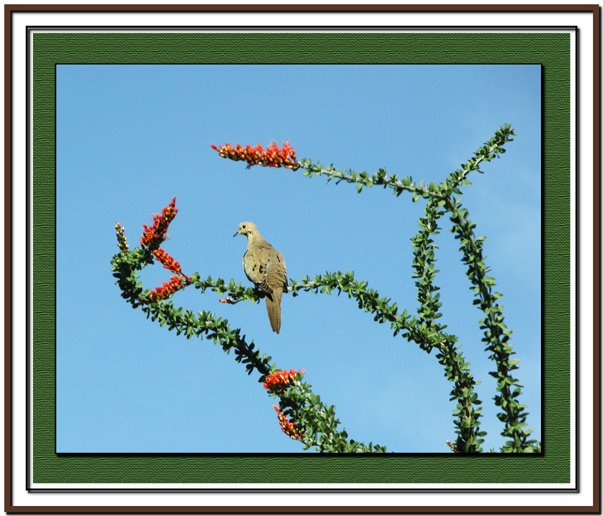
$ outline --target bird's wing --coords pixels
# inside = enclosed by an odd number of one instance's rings
[[[269,261],[269,257],[266,249],[261,246],[256,245],[249,247],[243,257],[243,265],[244,271],[249,280],[264,290],[263,284],[266,278]]]
[[[268,243],[262,242],[261,244],[255,245],[248,248],[243,258],[243,267],[246,275],[250,281],[267,293],[271,294],[274,288],[282,288],[283,290],[287,283],[286,266],[283,256]]]
[[[282,290],[286,290],[287,280],[286,266],[284,258],[280,252],[273,248],[272,247],[269,253],[269,259],[267,269],[267,273],[265,281],[272,291],[273,290],[279,288]]]

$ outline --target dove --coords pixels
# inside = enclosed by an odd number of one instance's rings
[[[233,236],[242,235],[247,236],[247,248],[243,258],[243,269],[248,279],[265,294],[266,306],[268,315],[272,330],[279,335],[281,324],[281,305],[282,293],[287,290],[287,277],[285,261],[282,254],[270,245],[262,236],[253,222],[242,222]]]

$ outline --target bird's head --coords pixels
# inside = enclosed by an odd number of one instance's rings
[[[249,237],[253,235],[259,235],[259,232],[255,224],[251,222],[243,222],[239,224],[237,232],[232,236],[234,237],[238,235],[245,235]]]

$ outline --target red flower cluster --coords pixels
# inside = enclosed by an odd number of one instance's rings
[[[170,278],[170,282],[163,282],[163,285],[151,291],[147,298],[148,302],[157,302],[160,300],[165,299],[169,297],[175,292],[185,287],[186,285],[184,276],[180,275],[178,276],[173,276]]]
[[[167,231],[169,225],[179,211],[175,208],[176,200],[175,196],[168,206],[164,207],[160,215],[157,214],[153,215],[153,225],[150,227],[143,223],[144,230],[141,240],[141,246],[146,247],[153,252],[155,259],[162,263],[165,268],[176,274],[176,276],[171,276],[170,281],[163,284],[150,292],[146,299],[147,302],[156,302],[169,297],[175,292],[187,286],[192,279],[182,273],[180,264],[164,250],[160,248],[161,243],[168,238]]]
[[[118,242],[117,244],[120,250],[126,252],[130,249],[129,248],[125,234],[125,228],[118,223],[120,222],[116,222],[115,229]]]
[[[236,161],[246,161],[248,164],[248,168],[254,165],[259,165],[273,167],[283,167],[291,169],[296,169],[301,166],[296,160],[296,154],[290,143],[284,142],[281,150],[278,146],[275,141],[272,141],[265,150],[259,142],[255,147],[251,147],[248,143],[245,148],[238,143],[236,148],[228,143],[219,147],[211,143],[211,147],[217,151],[221,157],[227,158]]]
[[[263,385],[265,389],[275,389],[287,386],[292,382],[290,381],[297,379],[298,374],[301,377],[305,373],[304,369],[297,372],[292,369],[288,371],[276,371],[267,376]]]
[[[276,410],[278,419],[283,432],[291,438],[296,439],[303,442],[304,432],[300,431],[296,428],[297,424],[296,422],[290,422],[287,416],[281,412],[277,405],[273,405],[273,408]]]
[[[153,254],[156,259],[163,264],[164,268],[165,268],[177,274],[182,274],[181,267],[179,263],[165,251],[160,248],[153,251]]]
[[[150,227],[145,224],[143,224],[144,231],[141,240],[141,246],[146,247],[152,250],[158,249],[162,242],[168,238],[167,230],[170,223],[179,211],[175,208],[176,198],[175,196],[168,206],[163,208],[161,215],[155,214],[153,216],[153,226]]]

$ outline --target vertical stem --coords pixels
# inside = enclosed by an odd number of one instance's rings
[[[418,312],[419,320],[418,324],[426,329],[428,334],[438,335],[436,339],[426,339],[418,344],[429,353],[434,346],[440,352],[435,356],[445,369],[447,378],[455,384],[450,396],[457,399],[457,405],[453,413],[457,417],[454,422],[458,436],[455,448],[456,452],[482,452],[481,444],[486,433],[479,430],[480,407],[476,409],[472,406],[481,404],[474,390],[475,382],[461,352],[456,350],[460,347],[456,342],[456,337],[443,332],[444,327],[434,321],[441,316],[440,310],[439,294],[432,295],[440,289],[433,282],[438,271],[434,267],[436,245],[431,237],[439,233],[437,220],[446,212],[439,208],[437,201],[430,199],[427,203],[424,216],[419,221],[420,230],[412,239],[414,251],[413,265],[415,282],[418,292],[418,300],[420,304]]]
[[[505,325],[501,307],[495,300],[503,296],[491,289],[495,284],[494,278],[487,275],[489,271],[485,264],[482,250],[484,238],[476,238],[473,229],[475,225],[467,217],[468,213],[454,197],[446,198],[445,207],[451,214],[452,230],[461,242],[462,260],[467,266],[467,275],[473,285],[472,289],[476,298],[475,302],[485,314],[485,318],[480,321],[480,328],[485,331],[483,341],[487,344],[486,349],[491,352],[490,358],[496,363],[497,370],[489,373],[497,379],[497,391],[501,393],[495,397],[495,404],[503,409],[497,416],[504,424],[503,435],[512,439],[506,443],[505,449],[516,452],[525,450],[531,442],[528,442],[528,433],[523,430],[527,413],[524,406],[519,404],[516,398],[521,394],[521,388],[518,384],[518,380],[512,377],[511,372],[517,368],[517,361],[510,358],[514,353],[508,341],[512,332]]]

